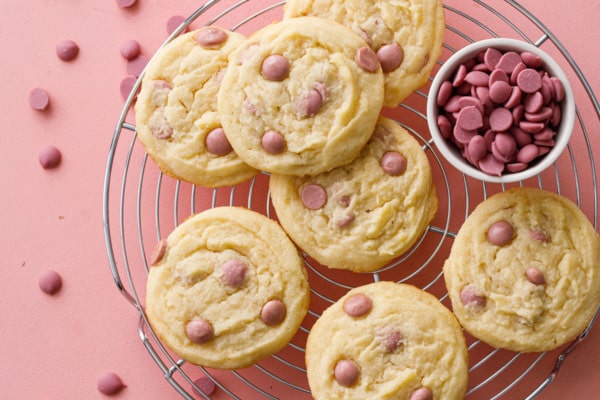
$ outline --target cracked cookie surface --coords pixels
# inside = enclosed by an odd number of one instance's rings
[[[204,211],[189,218],[176,228],[167,238],[158,244],[153,254],[148,278],[145,310],[152,327],[164,343],[182,358],[194,364],[221,369],[235,369],[249,366],[283,348],[294,336],[308,310],[309,290],[306,271],[296,248],[276,222],[254,211],[237,207],[219,207]]]
[[[495,347],[528,352],[551,350],[575,338],[590,322],[600,302],[600,238],[581,210],[566,197],[539,189],[520,187],[496,194],[478,205],[459,230],[449,256],[443,268],[445,281],[454,312],[464,328],[474,336]]]
[[[315,176],[298,177],[286,175],[272,174],[270,180],[271,199],[280,223],[293,240],[309,255],[322,264],[334,269],[345,269],[360,272],[369,272],[380,268],[409,249],[423,233],[437,212],[438,200],[432,177],[430,164],[424,151],[417,141],[395,121],[381,117],[376,125],[373,135],[358,157],[351,163]]]
[[[217,113],[217,95],[222,77],[228,64],[228,55],[244,41],[243,35],[216,27],[206,27],[177,37],[158,51],[147,66],[135,107],[137,136],[148,154],[163,172],[172,177],[202,186],[215,187],[240,183],[256,175],[258,171],[250,167],[235,154],[227,140]]]
[[[290,18],[310,15],[337,21],[348,27],[365,39],[377,54],[384,68],[385,84],[385,94],[384,105],[395,107],[413,92],[426,84],[430,74],[441,53],[445,27],[445,17],[441,0],[287,0],[284,9],[284,18]]]
[[[468,353],[461,327],[451,312],[432,295],[414,286],[385,281],[381,281],[354,288],[323,312],[310,331],[306,347],[306,359],[308,379],[312,394],[316,400],[357,399],[435,399],[456,400],[464,398],[468,379]]]
[[[360,37],[341,24],[313,17],[303,17],[272,23],[255,32],[233,53],[218,96],[218,109],[227,136],[237,154],[250,165],[260,170],[275,173],[297,175],[314,175],[353,161],[369,138],[382,106],[383,96],[383,74],[376,56]]]

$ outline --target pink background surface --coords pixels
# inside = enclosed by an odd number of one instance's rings
[[[166,22],[171,15],[188,15],[200,5],[199,1],[139,0],[136,7],[126,10],[118,8],[113,0],[62,1],[56,0],[15,1],[3,9],[0,26],[0,66],[3,94],[0,98],[3,131],[0,137],[0,168],[3,186],[0,211],[2,230],[2,260],[0,264],[0,313],[2,337],[0,344],[0,399],[98,399],[106,397],[96,391],[96,379],[103,371],[114,371],[122,377],[128,387],[115,398],[128,399],[179,399],[137,337],[138,313],[118,292],[108,266],[102,223],[102,193],[107,156],[116,122],[123,104],[119,89],[120,80],[125,76],[125,62],[119,54],[119,45],[126,39],[138,39],[145,55],[150,56],[167,37]],[[595,91],[599,89],[600,31],[597,19],[600,14],[600,3],[594,0],[572,0],[568,2],[524,0],[520,3],[535,14],[569,50]],[[600,392],[600,328],[596,323],[587,339],[567,358],[559,375],[538,399],[593,398]],[[36,284],[39,274],[48,269],[57,270],[63,277],[63,290],[53,298],[41,292]],[[57,169],[43,171],[37,160],[39,148],[51,143],[62,150],[63,162]],[[27,101],[29,90],[35,87],[45,88],[51,95],[51,108],[43,113],[32,110]],[[63,38],[74,39],[81,48],[78,58],[71,62],[59,61],[53,47]],[[585,117],[597,122],[597,118],[590,107],[581,110]],[[597,147],[598,129],[590,132]],[[465,0],[452,4],[471,4]]]

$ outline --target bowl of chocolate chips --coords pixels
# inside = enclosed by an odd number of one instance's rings
[[[460,49],[444,62],[432,81],[427,101],[428,126],[434,143],[444,158],[461,172],[471,177],[488,182],[501,183],[521,181],[537,175],[556,162],[570,140],[575,120],[575,104],[572,90],[565,74],[556,61],[537,46],[523,41],[506,38],[494,38],[474,42]]]

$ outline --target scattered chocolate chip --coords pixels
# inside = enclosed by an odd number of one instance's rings
[[[73,40],[65,39],[60,41],[56,45],[56,53],[58,58],[64,61],[70,61],[76,58],[79,52],[79,46]]]
[[[62,285],[62,280],[61,276],[57,272],[52,270],[48,270],[43,273],[39,276],[38,283],[40,289],[45,293],[51,295],[55,294],[61,289]]]
[[[30,105],[33,110],[43,111],[47,109],[50,103],[49,93],[44,89],[40,88],[35,88],[30,91],[28,100]]]
[[[60,164],[62,157],[60,150],[54,146],[50,145],[47,145],[40,150],[38,157],[40,165],[45,169],[51,169],[56,167]]]
[[[102,393],[110,396],[118,394],[122,390],[126,387],[122,380],[119,376],[112,372],[106,372],[99,376],[97,380],[97,390]]]

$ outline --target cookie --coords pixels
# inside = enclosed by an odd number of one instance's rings
[[[600,303],[600,238],[581,210],[566,197],[539,189],[520,187],[496,194],[479,204],[460,228],[443,269],[445,281],[454,312],[464,328],[474,336],[494,347],[526,352],[535,352],[553,349],[575,338],[588,325]]]
[[[314,175],[353,161],[369,138],[382,106],[383,96],[383,74],[376,56],[362,39],[343,25],[313,17],[303,17],[270,24],[251,35],[239,49],[233,53],[218,96],[218,110],[227,136],[236,153],[252,167],[268,172],[296,175]]]
[[[468,354],[465,340],[460,326],[451,312],[432,295],[414,286],[385,281],[380,281],[353,289],[324,311],[312,328],[307,339],[306,352],[307,375],[312,394],[316,400],[357,399],[437,399],[451,400],[464,398],[468,381]]]
[[[228,63],[228,55],[242,43],[245,37],[240,34],[215,27],[206,27],[177,37],[158,51],[147,66],[135,107],[137,136],[148,154],[165,174],[200,186],[215,187],[240,183],[253,177],[258,171],[250,167],[237,156],[228,142],[218,116],[216,98],[220,82]]]
[[[413,92],[426,84],[431,72],[441,53],[445,27],[445,19],[443,6],[440,0],[410,0],[401,2],[385,0],[287,0],[284,9],[284,18],[300,17],[310,15],[325,18],[339,22],[350,28],[365,39],[376,53],[381,63],[385,78],[385,94],[384,105],[395,107]]]
[[[272,203],[280,223],[297,245],[318,262],[331,268],[365,272],[377,270],[409,249],[423,233],[437,212],[438,200],[429,162],[425,153],[415,138],[393,120],[380,117],[373,134],[359,156],[351,163],[319,175],[298,177],[289,175],[270,174],[270,191]]]
[[[145,312],[155,332],[164,343],[182,358],[194,364],[221,369],[237,369],[251,365],[283,348],[293,338],[309,307],[309,288],[303,262],[296,248],[276,222],[256,212],[244,208],[223,206],[204,211],[189,218],[175,229],[167,238],[158,244],[151,258],[152,266],[148,274]]]

